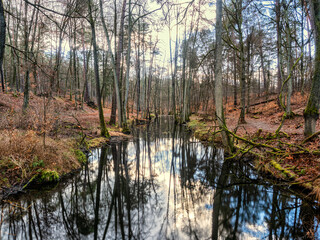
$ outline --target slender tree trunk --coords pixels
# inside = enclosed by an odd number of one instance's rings
[[[304,95],[304,75],[305,77],[304,68],[304,61],[303,56],[301,60],[300,70],[301,74],[300,87],[301,94]],[[301,16],[301,53],[305,52],[304,51],[304,20],[305,14],[304,16],[304,11],[302,11]],[[301,0],[301,5],[303,9],[304,7],[304,0]]]
[[[149,119],[151,119],[150,113],[150,109],[151,91],[152,73],[153,63],[154,56],[154,52],[156,47],[156,43],[154,46],[154,48],[151,48],[151,35],[150,37],[150,55],[151,61],[150,59],[149,74],[148,79],[147,96],[147,106],[146,117]]]
[[[133,28],[131,21],[132,14],[131,11],[131,0],[129,0],[128,4],[129,10],[129,14],[128,19],[129,17],[128,30],[128,46],[127,50],[126,69],[126,79],[125,77],[126,83],[125,93],[124,110],[124,114],[127,114],[128,102],[129,87],[130,69],[130,64],[131,46],[131,40],[132,26]],[[128,115],[126,118],[127,118],[130,116]]]
[[[280,93],[282,84],[282,62],[281,45],[281,39],[282,41],[281,34],[281,23],[280,25],[281,17],[281,7],[280,2],[279,0],[275,0],[276,15],[276,19],[277,37],[277,76],[278,80],[277,83],[277,87],[278,93]],[[280,102],[278,102],[278,103],[280,107]],[[282,99],[279,100],[282,101]]]
[[[29,103],[29,72],[28,59],[29,53],[28,55],[29,49],[29,40],[28,21],[28,4],[29,3],[25,2],[25,11],[24,28],[25,54],[25,80],[24,93],[23,110],[24,112],[27,110]]]
[[[123,47],[124,27],[124,23],[125,13],[127,1],[123,0],[120,28],[119,31],[118,48],[116,56],[116,73],[118,85],[118,87],[116,87],[117,107],[118,111],[118,119],[119,127],[123,127],[127,130],[126,116],[126,112],[123,105],[121,93],[119,86],[121,77],[121,60],[123,51]]]
[[[141,76],[140,58],[140,41],[138,43],[138,48],[136,58],[137,58],[136,67],[137,85],[136,83],[137,93],[137,104],[136,102],[137,119],[139,118],[140,106],[140,92],[141,86],[140,88]],[[138,39],[140,40],[140,30],[138,34]]]
[[[263,45],[262,39],[259,47],[259,50],[261,62],[262,74],[263,78],[263,82],[264,88],[263,88],[266,95],[266,98],[268,98],[267,94],[268,92],[268,88],[266,74],[265,67],[264,58],[262,45]]]
[[[83,59],[83,77],[85,82],[84,85],[84,102],[88,103],[88,102],[92,101],[90,100],[89,91],[88,74],[87,67],[87,63],[89,60],[88,58],[87,60],[87,55],[85,46],[84,33],[84,26],[82,21],[82,41]]]
[[[114,76],[114,90],[112,102],[112,109],[110,123],[112,124],[116,123],[112,121],[115,120],[115,109],[117,108],[113,107],[116,105],[118,110],[118,124],[120,128],[122,125],[122,117],[121,110],[122,110],[121,106],[121,102],[119,84],[119,77],[117,69],[117,57],[115,58],[113,52],[112,54],[111,42],[109,36],[108,30],[106,25],[104,17],[102,0],[99,1],[100,5],[100,13],[103,27],[107,40],[108,46],[108,50],[111,56],[111,60]],[[125,5],[122,7],[125,8]],[[120,65],[119,64],[119,69],[120,69]],[[119,71],[120,74],[120,70]]]
[[[222,16],[222,0],[217,0],[216,7],[216,41],[215,56],[216,60],[215,71],[215,101],[216,115],[220,129],[221,130],[223,130],[226,126],[224,114],[223,103],[223,98],[222,69]],[[221,133],[222,139],[224,146],[229,148],[229,150],[232,150],[230,145],[229,144],[228,136],[226,132],[222,131]]]
[[[249,113],[250,109],[250,97],[251,79],[250,69],[251,63],[251,56],[252,36],[253,28],[249,34],[248,32],[247,41],[247,70],[246,68],[247,74],[246,72],[247,78],[247,100],[246,113]]]
[[[187,51],[188,45],[186,33],[186,29],[184,35],[183,55],[182,73],[183,89],[183,109],[182,113],[181,122],[184,123],[188,121],[187,108],[188,97],[190,97],[187,94],[187,90],[188,86],[186,78],[186,65]]]
[[[233,72],[234,88],[233,92],[234,94],[234,105],[236,108],[237,104],[237,63],[236,50],[234,50],[233,53]]]
[[[4,15],[4,11],[3,4],[2,0],[0,0],[0,74],[2,87],[2,91],[5,92],[4,78],[3,71],[3,62],[5,46],[6,34],[6,24]]]
[[[289,23],[287,23],[286,27],[287,41],[287,55],[288,53],[287,60],[287,74],[289,77],[291,70],[291,35],[290,30]],[[291,98],[293,87],[293,82],[292,77],[290,77],[287,83],[287,98],[286,113],[287,117],[290,117],[292,113],[291,108]],[[286,20],[288,21],[288,19]]]
[[[89,13],[89,18],[91,29],[92,35],[93,55],[94,63],[94,67],[96,86],[96,91],[97,103],[99,111],[99,118],[100,122],[101,136],[109,137],[110,136],[105,123],[102,105],[101,100],[100,83],[99,74],[98,55],[98,51],[96,41],[95,23],[92,14],[92,4],[91,0],[88,1]]]
[[[77,86],[77,63],[76,65],[77,59],[77,49],[76,44],[77,42],[76,37],[77,27],[75,22],[74,24],[73,41],[73,74],[73,84],[75,92],[74,91],[75,99],[75,105],[77,109],[77,105],[79,98],[79,90]],[[51,90],[53,89],[52,87]]]
[[[243,38],[241,30],[241,28],[239,28],[240,39],[240,59],[241,65],[240,78],[240,82],[241,100],[240,98],[241,105],[241,109],[239,121],[241,123],[245,123],[245,108],[246,91],[246,87],[245,68],[245,64],[244,47]]]

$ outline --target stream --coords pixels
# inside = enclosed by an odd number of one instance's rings
[[[182,126],[175,125],[171,117],[161,117],[146,126],[138,126],[133,129],[133,139],[125,141],[111,141],[109,145],[92,151],[88,159],[88,164],[77,174],[51,189],[31,190],[17,199],[9,201],[0,206],[0,239],[171,239],[320,239],[320,215],[319,206],[310,203],[283,186],[273,184],[257,174],[248,161],[225,160],[223,149],[206,146],[197,140]]]

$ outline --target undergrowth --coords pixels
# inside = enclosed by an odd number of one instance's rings
[[[31,130],[24,131],[22,130],[5,130],[0,132],[0,186],[5,186],[9,187],[15,185],[24,183],[30,179],[35,175],[38,175],[39,171],[44,172],[49,170],[56,172],[58,176],[68,172],[81,166],[78,160],[78,154],[74,150],[74,143],[67,140],[56,140],[47,137],[44,145],[42,137],[37,135],[35,131]],[[51,180],[51,178],[44,174],[44,178]],[[56,179],[56,175],[54,175],[52,179]],[[81,157],[81,161],[83,161],[83,157]]]

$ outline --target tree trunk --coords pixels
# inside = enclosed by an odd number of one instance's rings
[[[186,63],[188,44],[186,34],[186,29],[184,35],[183,55],[182,73],[183,89],[183,109],[181,118],[181,122],[184,123],[188,121],[187,108],[188,97],[187,92],[188,86],[186,78]]]
[[[118,114],[118,123],[119,127],[124,127],[127,131],[126,116],[126,112],[123,105],[121,93],[119,86],[121,77],[121,72],[120,74],[121,66],[121,61],[123,49],[124,26],[124,22],[126,6],[126,0],[123,0],[120,28],[119,31],[118,48],[116,56],[116,70],[117,82],[115,83],[116,89],[117,104]]]
[[[87,55],[85,46],[84,33],[84,26],[82,21],[82,39],[83,57],[83,77],[85,82],[84,85],[84,91],[83,95],[84,102],[88,103],[92,100],[90,100],[89,92],[88,75],[88,71],[87,64],[89,61],[89,53],[87,58]]]
[[[220,129],[223,130],[226,126],[223,107],[223,98],[222,93],[223,95],[222,73],[222,47],[223,49],[222,42],[222,0],[217,0],[216,7],[216,43],[215,56],[216,60],[215,69],[215,99],[216,115]],[[221,134],[223,143],[225,147],[231,148],[231,145],[229,145],[228,134],[224,131],[222,131]]]
[[[101,100],[100,83],[99,74],[98,55],[98,51],[97,47],[96,40],[95,23],[92,16],[92,10],[91,1],[92,0],[88,1],[89,13],[89,18],[92,34],[93,55],[94,63],[94,67],[96,86],[96,93],[97,103],[99,111],[99,118],[100,122],[101,136],[108,137],[110,136],[106,127]]]
[[[3,71],[3,62],[5,46],[6,34],[6,24],[4,15],[4,11],[3,4],[2,0],[0,0],[0,74],[2,87],[2,91],[5,92],[4,78]]]
[[[264,91],[266,95],[266,99],[268,94],[267,91],[268,93],[268,88],[266,74],[265,69],[264,58],[262,45],[263,45],[262,39],[259,47],[259,48],[261,63],[262,72],[263,80],[264,87]]]
[[[311,89],[308,101],[306,108],[304,112],[305,126],[304,132],[305,136],[309,136],[316,132],[315,128],[316,124],[319,117],[320,97],[319,93],[320,91],[320,35],[319,37],[320,31],[320,0],[310,0],[311,23],[312,29],[314,33],[315,39],[315,63]]]
[[[233,75],[234,85],[234,92],[233,90],[234,96],[234,105],[236,108],[237,104],[237,63],[236,50],[234,50],[233,59],[234,60],[233,67],[234,65],[233,70],[234,77]]]
[[[130,63],[131,45],[131,36],[132,30],[131,15],[132,8],[131,7],[131,0],[129,0],[128,4],[129,10],[129,14],[128,19],[129,17],[128,30],[128,46],[127,50],[126,69],[126,79],[125,77],[126,83],[125,93],[124,110],[124,114],[127,114],[128,102],[129,85],[130,71]],[[129,115],[125,117],[129,117]]]
[[[241,97],[240,101],[241,105],[241,109],[239,121],[241,123],[245,123],[245,109],[246,89],[245,70],[245,64],[244,47],[243,38],[240,26],[239,28],[240,36],[240,61],[241,65],[240,80],[240,85]]]
[[[252,31],[247,37],[247,104],[246,113],[249,113],[250,111],[250,97],[251,79],[251,74],[250,70],[251,62],[251,50],[252,42],[251,44],[252,38]]]
[[[114,77],[114,86],[112,102],[112,109],[110,123],[113,124],[115,123],[115,113],[116,109],[115,106],[117,106],[118,112],[118,124],[120,128],[122,124],[121,103],[119,84],[119,79],[120,79],[117,73],[117,62],[112,51],[111,43],[107,27],[105,21],[103,11],[103,7],[102,0],[99,1],[100,7],[100,13],[103,27],[107,40],[108,46],[108,50],[111,57],[112,69],[113,69]],[[125,8],[125,4],[123,7]],[[119,68],[120,70],[120,66],[119,64]]]
[[[25,15],[24,24],[24,28],[25,54],[25,79],[24,94],[23,109],[24,113],[27,109],[29,104],[29,71],[28,60],[28,56],[29,46],[28,48],[29,40],[29,33],[27,24],[28,18],[27,20],[28,10],[28,4],[29,3],[25,2]]]
[[[287,83],[287,98],[286,113],[287,117],[290,117],[292,113],[291,108],[291,98],[293,87],[293,82],[292,77],[290,77]],[[288,53],[287,60],[287,74],[289,77],[291,70],[291,37],[290,32],[289,23],[287,23],[286,32],[287,30],[287,55]]]
[[[140,106],[140,92],[141,86],[140,88],[141,76],[140,58],[140,41],[138,43],[138,48],[136,56],[137,59],[136,64],[136,71],[137,81],[136,85],[137,91],[137,98],[136,109],[137,119],[139,118]],[[140,40],[140,30],[139,28],[138,39]],[[139,27],[140,29],[140,25],[139,23]]]
[[[304,63],[303,56],[301,60],[300,70],[301,74],[300,87],[301,94],[304,95],[304,75],[305,77],[304,68]],[[304,20],[305,14],[304,16],[304,11],[302,11],[301,16],[301,53],[305,52],[304,51]],[[304,0],[301,0],[301,5],[303,9],[304,6]]]

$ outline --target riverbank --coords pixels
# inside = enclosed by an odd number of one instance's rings
[[[0,199],[13,195],[22,191],[31,183],[42,184],[56,182],[64,176],[80,168],[82,164],[87,160],[82,150],[93,148],[107,143],[109,139],[100,137],[99,120],[98,111],[94,108],[88,107],[85,103],[82,107],[78,102],[56,97],[52,99],[36,96],[31,93],[30,100],[30,105],[27,112],[23,113],[21,108],[23,101],[23,95],[19,95],[12,93],[0,94]],[[129,138],[130,135],[123,134],[121,129],[115,126],[107,125],[111,138]],[[105,108],[105,119],[110,119],[110,109]]]
[[[246,118],[246,124],[238,124],[240,110],[231,105],[227,105],[226,114],[226,121],[227,127],[235,147],[235,151],[229,158],[237,158],[245,155],[249,155],[253,156],[255,169],[270,174],[284,184],[304,189],[320,202],[320,153],[319,149],[320,141],[319,135],[316,135],[312,138],[305,138],[303,134],[304,123],[303,112],[306,100],[306,96],[297,94],[293,97],[292,106],[292,110],[294,114],[292,118],[283,120],[283,113],[271,96],[269,101],[265,101],[250,108]],[[221,144],[221,137],[217,133],[218,129],[217,125],[212,117],[203,113],[191,116],[190,121],[187,125],[193,131],[195,136],[200,140],[217,144]],[[317,129],[320,129],[320,124],[318,120]],[[278,128],[282,122],[282,127]]]

